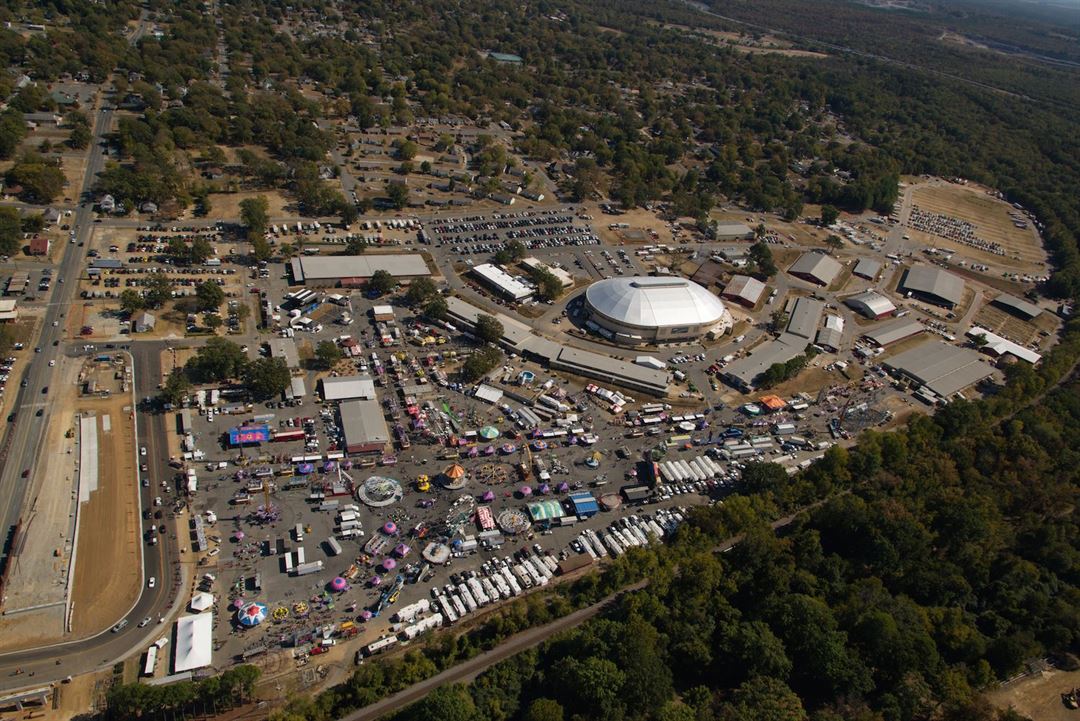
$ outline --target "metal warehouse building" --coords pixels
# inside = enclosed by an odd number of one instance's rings
[[[842,270],[841,264],[829,256],[819,252],[806,252],[788,270],[789,274],[809,282],[822,286],[827,286],[832,283]]]
[[[925,326],[917,320],[909,319],[897,319],[864,334],[864,337],[879,347],[884,347],[921,333],[925,330]]]
[[[313,286],[330,286],[357,287],[366,284],[376,271],[384,270],[397,280],[403,280],[429,276],[430,272],[422,255],[417,253],[404,254],[368,254],[361,256],[304,256],[290,260],[288,266],[292,283]]]
[[[845,305],[867,318],[878,319],[891,315],[896,311],[896,307],[888,298],[874,291],[869,291],[849,297],[843,301]]]
[[[534,293],[534,289],[520,280],[512,276],[495,264],[485,263],[476,266],[471,270],[472,275],[491,290],[508,299],[515,301],[521,301],[530,298]]]
[[[716,239],[721,241],[730,240],[754,240],[754,232],[747,224],[740,222],[718,222],[716,226]]]
[[[1042,313],[1042,309],[1036,305],[1027,301],[1012,295],[1003,293],[995,298],[992,302],[993,305],[1015,316],[1028,321],[1033,320]]]
[[[712,333],[721,334],[731,328],[732,318],[721,300],[700,285],[682,278],[633,277],[601,280],[591,285],[585,293],[585,303],[589,318],[587,325],[619,343],[630,344],[684,342]]]
[[[868,258],[860,258],[853,269],[852,274],[861,278],[872,281],[876,279],[882,268],[882,264],[876,260]]]
[[[982,360],[982,356],[974,350],[954,346],[942,341],[929,341],[882,362],[886,368],[925,387],[941,398],[949,398],[961,391],[995,374],[995,369]]]
[[[753,308],[758,303],[766,288],[764,283],[752,277],[743,275],[734,275],[725,287],[721,294],[724,299],[734,302],[749,308]]]
[[[900,292],[908,293],[927,302],[953,309],[963,298],[965,287],[964,281],[957,276],[935,267],[924,265],[915,265],[906,272],[898,288]]]
[[[345,440],[345,449],[346,453],[369,454],[384,453],[390,449],[390,435],[380,404],[373,400],[355,400],[341,403],[339,409],[342,430]]]
[[[323,398],[327,401],[366,400],[374,400],[376,397],[374,381],[371,377],[357,375],[353,376],[329,377],[321,380]]]

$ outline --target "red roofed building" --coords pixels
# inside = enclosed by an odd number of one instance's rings
[[[47,236],[36,235],[29,241],[29,254],[33,256],[39,256],[48,255],[51,243]]]

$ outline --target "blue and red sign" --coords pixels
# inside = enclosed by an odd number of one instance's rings
[[[249,444],[267,442],[270,438],[270,430],[268,425],[251,425],[228,429],[230,445]]]

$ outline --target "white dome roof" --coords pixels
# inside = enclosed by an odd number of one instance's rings
[[[646,277],[603,279],[589,286],[586,292],[586,302],[592,310],[616,322],[644,328],[703,325],[711,325],[721,321],[727,312],[722,301],[700,285],[682,278]]]

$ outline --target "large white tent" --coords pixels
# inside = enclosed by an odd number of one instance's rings
[[[176,641],[174,660],[174,673],[179,673],[211,665],[212,660],[212,630],[213,618],[212,614],[184,615],[177,620]]]
[[[204,611],[212,607],[214,603],[214,598],[210,593],[204,592],[197,592],[192,598],[190,606],[193,611],[199,612]]]

